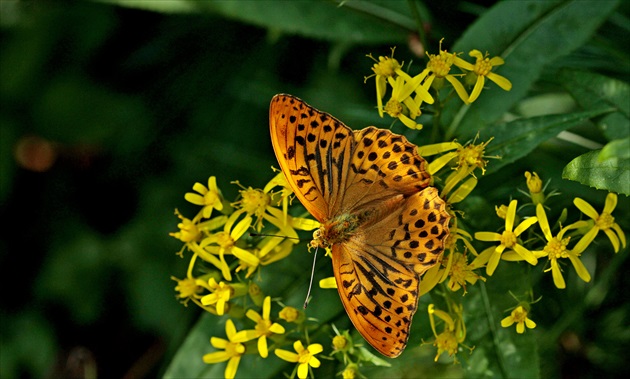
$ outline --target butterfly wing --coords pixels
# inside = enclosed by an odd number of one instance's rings
[[[383,217],[347,242],[333,247],[333,266],[341,300],[355,327],[361,334],[376,350],[389,357],[397,357],[406,346],[412,319],[417,307],[419,276],[435,264],[444,249],[444,242],[448,234],[448,225],[449,217],[445,210],[445,202],[438,197],[436,188],[429,187],[402,200],[400,204],[387,209],[387,216]]]
[[[352,131],[341,122],[327,113],[321,112],[309,106],[299,99],[289,95],[275,95],[271,102],[270,109],[270,129],[273,147],[280,166],[293,190],[300,201],[315,218],[321,222],[328,219],[332,216],[330,204],[336,204],[343,193],[348,171],[347,166],[353,151],[354,140]]]

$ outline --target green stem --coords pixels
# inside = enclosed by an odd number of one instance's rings
[[[426,36],[424,30],[424,26],[421,15],[418,11],[416,3],[414,0],[408,0],[409,8],[414,19],[415,20],[417,33],[422,46],[425,50],[427,49]]]

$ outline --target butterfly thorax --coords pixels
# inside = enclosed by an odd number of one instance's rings
[[[313,233],[313,240],[310,246],[315,247],[329,248],[336,244],[344,243],[354,236],[361,230],[361,226],[372,221],[376,213],[376,209],[368,209],[358,213],[346,213],[336,216],[330,220],[323,222],[321,227]]]

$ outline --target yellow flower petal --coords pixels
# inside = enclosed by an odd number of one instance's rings
[[[499,86],[502,89],[506,91],[510,91],[512,87],[512,83],[506,78],[502,76],[492,72],[491,72],[487,74],[488,79],[489,79]]]
[[[320,288],[327,289],[336,289],[337,287],[337,285],[335,277],[327,277],[329,278],[321,279],[319,282],[319,284]]]
[[[274,352],[279,358],[288,362],[292,362],[293,363],[298,362],[299,357],[296,353],[285,350],[279,349],[275,349]]]
[[[566,285],[559,266],[556,259],[552,260],[551,261],[551,267],[553,279],[554,283],[557,288],[562,289],[566,288]]]
[[[533,265],[537,265],[537,259],[532,252],[523,247],[523,246],[517,244],[513,246],[513,250],[517,252],[524,260]]]
[[[302,363],[298,365],[298,372],[297,370],[298,377],[299,379],[303,379],[307,378],[308,374],[308,364],[306,363]]]
[[[320,344],[313,344],[309,345],[307,350],[313,355],[320,353],[323,351],[323,346]]]
[[[617,236],[612,229],[605,229],[604,232],[608,237],[612,244],[614,249],[614,251],[616,254],[619,250],[619,246],[620,246],[618,237]]]
[[[241,356],[233,356],[229,361],[226,367],[224,374],[226,379],[232,379],[235,377],[240,360]]]
[[[211,339],[210,341],[212,346],[218,349],[225,349],[228,343],[228,341],[224,339],[216,337],[211,337]]]
[[[521,222],[514,231],[514,235],[518,236],[524,232],[527,229],[538,221],[537,217],[534,216],[526,219]]]
[[[502,235],[494,232],[476,232],[474,235],[477,240],[490,242],[499,241],[500,241]]]
[[[501,321],[501,326],[505,328],[506,327],[508,327],[514,324],[514,319],[511,315],[506,317]]]
[[[257,344],[258,350],[262,358],[267,358],[268,354],[267,341],[265,334],[258,339],[258,343]]]
[[[547,241],[551,241],[553,237],[543,205],[539,203],[536,207],[536,217],[537,215],[539,225],[544,234]]]
[[[568,252],[568,256],[573,265],[575,270],[578,275],[583,281],[588,282],[592,279],[586,268],[579,258],[572,253],[573,252]]]
[[[583,213],[589,217],[595,220],[599,217],[599,215],[595,209],[588,203],[580,198],[575,198],[573,202],[576,207]]]
[[[608,193],[605,200],[605,205],[602,213],[606,213],[611,214],[614,210],[616,206],[617,202],[618,199],[616,194],[614,193]]]
[[[212,364],[216,363],[223,362],[231,358],[229,354],[224,351],[219,351],[221,352],[216,352],[205,354],[203,357],[203,361],[208,364]]]

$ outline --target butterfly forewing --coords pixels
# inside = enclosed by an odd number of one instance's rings
[[[296,195],[313,216],[321,222],[331,217],[330,209],[342,199],[347,172],[347,167],[353,148],[352,131],[331,115],[314,109],[298,99],[288,95],[276,95],[272,100],[270,108],[270,125],[273,147],[280,165]]]

